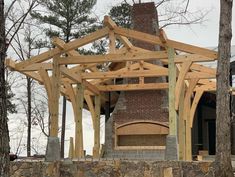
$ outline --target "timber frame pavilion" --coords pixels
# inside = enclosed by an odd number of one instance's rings
[[[179,160],[192,160],[191,143],[191,130],[193,123],[194,116],[197,105],[201,97],[204,92],[212,92],[216,90],[216,70],[196,63],[215,61],[217,58],[217,52],[210,50],[168,39],[162,29],[159,36],[157,36],[119,27],[107,16],[104,17],[104,27],[79,39],[66,43],[58,38],[53,38],[53,43],[56,47],[48,51],[21,62],[15,62],[10,59],[6,60],[6,66],[12,70],[17,71],[35,80],[44,85],[47,92],[50,117],[50,137],[58,137],[58,123],[59,101],[60,94],[66,97],[72,104],[74,113],[75,131],[75,147],[74,147],[72,138],[70,144],[70,157],[77,158],[84,158],[83,144],[82,111],[85,100],[91,113],[94,132],[94,137],[93,158],[100,158],[100,110],[102,102],[107,101],[107,95],[103,92],[116,91],[145,90],[151,90],[168,89],[169,97],[169,135],[173,135],[178,136],[179,152]],[[107,54],[101,55],[82,55],[78,53],[76,49],[102,38],[106,36],[109,40],[109,49]],[[159,51],[152,51],[136,47],[131,42],[132,39],[161,46],[163,50]],[[121,68],[116,70],[100,71],[96,66],[106,62],[122,63]],[[112,80],[116,78],[139,78],[139,84],[115,84]],[[168,82],[160,83],[144,83],[144,77],[163,77],[168,77]],[[155,65],[148,62],[152,60],[160,60],[164,66]],[[117,38],[122,44],[122,48],[116,48],[116,42]],[[235,92],[231,87],[231,92]]]

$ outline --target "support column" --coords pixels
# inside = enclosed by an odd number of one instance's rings
[[[49,100],[50,124],[50,129],[47,147],[46,152],[46,161],[55,161],[60,160],[60,145],[58,135],[58,125],[59,105],[60,87],[60,67],[58,63],[58,57],[60,56],[55,56],[53,59],[53,67],[51,84],[51,91]],[[49,80],[46,82],[50,82],[50,78]],[[46,72],[47,76],[49,75]]]
[[[67,156],[71,159],[75,158],[74,157],[74,146],[73,137],[70,137],[70,141],[69,152],[69,156]]]
[[[176,69],[174,61],[175,52],[173,48],[167,48],[168,56],[168,68],[169,72],[168,76],[169,84],[169,134],[167,137],[166,142],[166,146],[165,159],[168,160],[178,160],[178,148],[177,129],[177,116],[175,108],[175,96],[176,76]]]
[[[185,160],[185,129],[184,112],[184,102],[185,88],[185,84],[183,84],[181,92],[179,98],[179,118],[178,133],[179,149],[179,160]]]
[[[76,92],[75,99],[76,103],[75,120],[75,158],[84,158],[83,140],[83,136],[82,119],[83,104],[84,100],[84,85],[80,83],[78,83],[76,87]]]
[[[196,87],[197,83],[198,83],[199,79],[191,79],[189,82],[189,87],[188,85],[187,91],[185,95],[184,104],[184,117],[186,124],[186,137],[185,156],[185,160],[190,161],[192,160],[192,147],[191,124],[190,115],[191,101],[191,97],[195,87]]]
[[[100,113],[101,103],[101,99],[100,95],[96,95],[95,98],[95,113],[94,130],[94,139],[93,156],[95,158],[99,158],[100,156]]]

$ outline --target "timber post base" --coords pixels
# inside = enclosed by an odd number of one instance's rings
[[[178,140],[176,135],[168,135],[166,139],[166,145],[165,156],[165,160],[177,160],[179,159],[178,148]]]
[[[46,153],[45,161],[50,162],[55,161],[59,161],[60,159],[60,145],[59,138],[57,137],[48,137],[48,139]]]
[[[100,149],[98,147],[94,147],[93,150],[93,158],[100,158]]]

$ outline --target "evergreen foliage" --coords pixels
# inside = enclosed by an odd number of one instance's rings
[[[96,0],[39,0],[39,4],[46,10],[44,11],[36,10],[32,11],[31,16],[36,19],[43,24],[49,24],[50,26],[44,28],[47,36],[51,37],[55,36],[59,37],[68,43],[72,39],[81,37],[95,30],[96,26],[96,19],[90,15],[95,4],[96,4]]]

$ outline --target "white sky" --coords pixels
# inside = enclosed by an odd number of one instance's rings
[[[219,14],[220,10],[219,8],[220,4],[220,0],[190,0],[189,6],[188,8],[192,10],[197,10],[201,9],[210,10],[210,11],[206,18],[208,20],[202,24],[204,25],[191,25],[190,27],[186,26],[177,27],[179,26],[177,26],[166,28],[165,31],[169,39],[176,40],[187,43],[204,47],[215,46],[219,45],[218,44],[218,40],[219,20]],[[124,0],[97,0],[97,4],[95,10],[97,14],[101,17],[109,13],[108,12],[108,11],[112,6],[122,2]],[[233,31],[235,31],[235,4],[233,7]],[[142,0],[142,2],[158,2],[161,0]],[[232,44],[235,45],[235,37],[232,40]],[[139,0],[135,0],[136,3]],[[131,2],[130,0],[127,2]],[[235,32],[234,35],[235,36]]]
[[[219,13],[219,0],[190,0],[189,8],[193,10],[202,9],[212,9],[206,17],[207,21],[202,24],[204,25],[191,25],[190,27],[186,26],[172,26],[165,29],[166,35],[167,33],[168,38],[186,43],[203,47],[213,47],[218,45]],[[83,128],[84,130],[84,147],[90,155],[93,147],[93,132],[91,120],[90,116],[88,112],[84,110]],[[94,11],[97,16],[102,20],[104,15],[108,15],[109,9],[113,6],[123,1],[121,0],[97,0],[97,4]],[[65,154],[68,154],[69,137],[74,135],[74,131],[73,126],[74,128],[73,117],[73,112],[71,108],[70,103],[68,103],[68,109],[67,114],[68,122],[67,120],[66,145],[66,149]],[[11,143],[12,148],[12,152],[14,152],[17,145],[18,139],[17,142],[13,141]],[[40,144],[45,144],[47,139],[42,137],[40,139]],[[235,16],[235,12],[233,14],[233,26],[234,32],[235,30],[235,21],[234,23]],[[102,142],[104,142],[104,129],[101,133],[102,137]],[[12,124],[10,126],[10,130],[17,126]],[[235,45],[235,38],[232,39],[232,44]],[[35,135],[33,132],[33,138],[38,136],[35,131]],[[150,2],[146,0],[142,0],[142,2]],[[40,152],[44,152],[43,148]],[[6,0],[7,3],[10,0]],[[235,36],[235,32],[232,34]],[[233,12],[235,9],[233,7]]]

